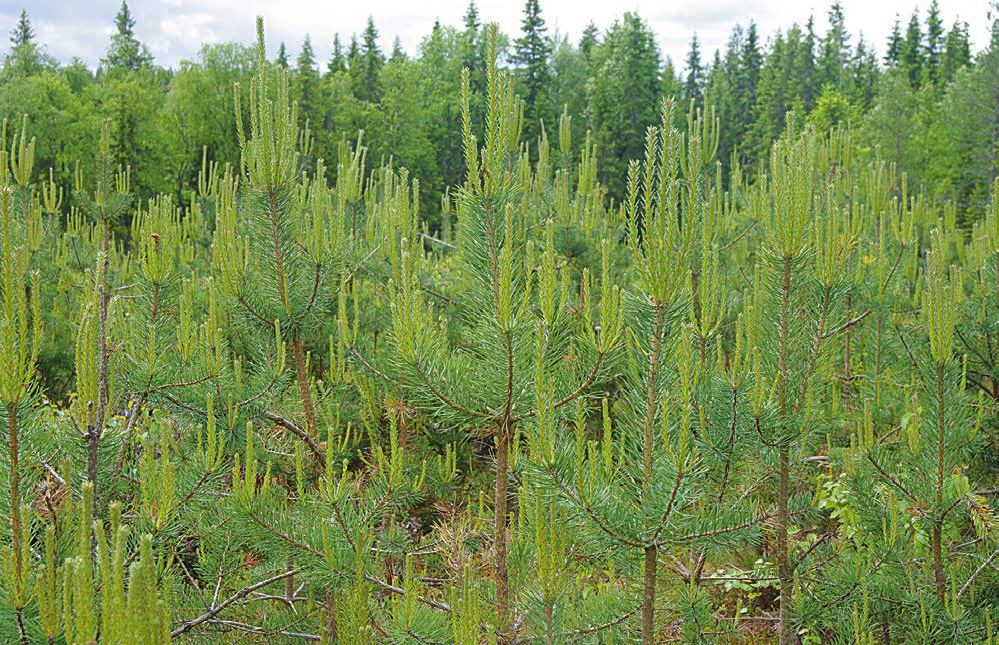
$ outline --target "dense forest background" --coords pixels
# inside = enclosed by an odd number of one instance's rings
[[[549,34],[538,2],[527,2],[520,34],[500,34],[499,60],[513,71],[518,95],[524,100],[524,137],[535,152],[542,127],[552,139],[563,111],[573,120],[572,152],[578,156],[589,130],[597,147],[599,175],[613,201],[622,201],[628,161],[641,156],[647,126],[657,120],[661,96],[675,97],[682,105],[676,125],[685,128],[686,105],[712,106],[720,119],[719,156],[727,172],[733,160],[754,175],[765,162],[772,141],[783,131],[787,111],[794,111],[821,130],[849,125],[869,156],[877,151],[938,203],[956,203],[962,221],[982,215],[995,167],[999,127],[997,31],[973,58],[966,22],[943,25],[936,0],[922,16],[917,8],[907,20],[897,21],[880,57],[874,44],[848,33],[840,4],[829,6],[827,32],[816,33],[813,19],[774,34],[761,34],[754,23],[734,28],[724,51],[703,52],[695,34],[684,61],[665,60],[655,35],[641,16],[628,13],[603,30],[591,23],[577,43]],[[133,17],[125,3],[114,19],[115,31],[95,73],[79,60],[61,63],[46,55],[25,12],[11,35],[0,82],[0,115],[13,121],[31,113],[39,166],[54,169],[56,183],[69,190],[78,161],[93,158],[102,119],[112,119],[111,146],[115,162],[130,168],[136,195],[142,201],[156,194],[172,194],[179,203],[188,204],[204,154],[210,162],[235,164],[239,159],[232,83],[247,85],[257,69],[252,45],[237,43],[207,44],[177,69],[162,69],[135,36]],[[436,24],[411,58],[397,42],[389,49],[372,18],[359,35],[315,35],[334,42],[330,60],[317,61],[309,35],[295,51],[281,42],[275,63],[291,71],[291,99],[298,103],[299,124],[309,123],[313,138],[312,158],[335,159],[340,141],[356,142],[362,133],[370,162],[391,161],[421,180],[422,213],[434,231],[441,227],[441,196],[464,177],[460,116],[460,70],[470,69],[473,121],[482,123],[487,51],[486,30],[473,0],[459,26]],[[248,116],[248,97],[244,92],[239,108]]]

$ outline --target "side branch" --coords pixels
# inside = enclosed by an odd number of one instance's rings
[[[486,414],[472,410],[455,402],[448,397],[435,386],[420,365],[419,362],[414,362],[414,367],[421,378],[434,395],[438,399],[453,409],[467,415],[478,418],[488,418]]]
[[[189,631],[195,627],[213,618],[230,605],[257,590],[267,586],[273,583],[300,573],[301,571],[297,569],[293,569],[279,574],[249,586],[243,588],[218,605],[211,608],[200,616],[185,623],[171,632],[171,638],[175,638]]]
[[[553,409],[557,409],[562,407],[576,399],[587,389],[591,386],[599,372],[604,355],[603,351],[597,355],[597,357],[593,367],[584,382],[571,393],[559,400],[554,404]],[[513,418],[512,421],[517,422],[532,418],[539,412],[535,409],[522,415]]]
[[[324,469],[326,465],[326,457],[322,450],[313,437],[303,429],[299,427],[291,421],[281,416],[265,411],[264,415],[267,419],[288,430],[294,434],[307,444],[310,449],[317,458]]]

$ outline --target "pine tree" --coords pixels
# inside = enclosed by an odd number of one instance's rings
[[[289,65],[289,61],[286,47],[283,41],[279,45],[275,59],[275,63],[279,68],[288,69]]]
[[[818,139],[813,130],[796,131],[792,115],[786,131],[772,147],[768,179],[759,183],[760,198],[753,201],[765,228],[763,242],[767,251],[761,255],[752,306],[754,316],[770,310],[774,324],[755,322],[759,326],[752,332],[759,362],[752,375],[752,413],[761,446],[778,477],[774,529],[776,536],[775,561],[780,595],[779,643],[793,645],[798,637],[796,610],[797,577],[809,554],[793,558],[790,540],[796,532],[792,513],[803,503],[792,482],[798,480],[802,455],[811,448],[810,424],[801,422],[803,415],[810,415],[809,402],[815,393],[817,375],[822,369],[831,338],[855,325],[841,307],[847,291],[842,287],[851,253],[845,250],[853,232],[832,199],[850,193],[836,185],[844,176],[826,171],[825,166],[836,167],[842,160],[836,160],[836,134],[828,142]],[[814,198],[823,193],[825,203]]]
[[[481,148],[472,130],[468,73],[463,74],[463,123],[467,176],[457,195],[459,268],[468,278],[461,293],[454,294],[467,309],[467,334],[453,340],[419,287],[421,246],[405,238],[398,241],[401,255],[392,292],[394,362],[401,384],[414,402],[445,424],[459,421],[472,432],[489,437],[495,448],[492,561],[495,601],[494,629],[499,643],[511,643],[517,596],[511,588],[511,499],[517,492],[509,477],[532,426],[574,402],[607,372],[608,354],[615,349],[620,337],[618,296],[605,274],[598,306],[588,270],[577,276],[556,273],[560,255],[555,246],[555,221],[548,196],[537,192],[546,181],[544,146],[534,170],[520,150],[520,102],[514,97],[512,77],[499,71],[496,64],[497,27],[492,24],[486,128]],[[570,223],[583,200],[579,199],[563,215]],[[569,302],[579,313],[570,315]]]
[[[289,101],[288,73],[278,68],[275,102],[269,98],[264,50],[262,21],[258,21],[259,75],[249,90],[253,112],[248,133],[243,127],[241,115],[237,115],[242,153],[239,181],[231,172],[222,180],[216,209],[215,254],[225,294],[245,328],[258,334],[245,342],[261,351],[262,371],[271,371],[274,382],[284,379],[284,345],[290,345],[294,380],[298,389],[303,420],[299,426],[279,414],[269,413],[272,419],[304,441],[321,464],[326,460],[318,445],[319,436],[308,355],[340,285],[339,273],[345,250],[345,204],[336,201],[325,183],[325,170],[320,163],[312,176],[306,174],[302,159],[308,156],[309,139],[300,135],[295,111]],[[359,154],[352,163],[360,163]],[[341,175],[352,169],[342,168]]]
[[[121,405],[117,364],[112,357],[115,341],[111,305],[117,278],[111,271],[119,269],[112,231],[124,221],[133,198],[129,185],[127,172],[115,163],[112,147],[111,121],[105,121],[102,126],[96,173],[97,179],[92,191],[87,191],[81,186],[77,187],[77,199],[81,213],[92,223],[93,259],[86,276],[87,284],[76,339],[76,390],[70,415],[74,428],[85,444],[86,481],[92,486],[93,499],[92,510],[95,522],[102,514],[107,476],[116,473],[100,473],[102,448],[107,444],[106,435],[113,412]]]
[[[115,18],[115,32],[112,36],[106,55],[101,61],[102,66],[108,71],[135,71],[151,67],[153,58],[145,45],[138,41],[134,33],[135,20],[125,0],[123,0],[120,8]]]
[[[42,211],[39,195],[33,191],[32,181],[35,141],[27,136],[27,117],[13,139],[11,148],[7,149],[7,121],[2,122],[3,143],[0,148],[0,276],[3,286],[0,340],[0,358],[6,366],[0,379],[0,405],[3,411],[6,440],[2,455],[8,466],[6,485],[7,499],[0,500],[9,524],[4,540],[2,567],[4,596],[12,612],[20,643],[28,643],[26,611],[32,595],[33,575],[32,569],[30,491],[21,464],[22,455],[28,456],[33,437],[40,429],[30,413],[41,397],[36,380],[35,368],[42,339],[41,301],[38,274],[28,274],[31,255],[40,240],[32,240],[31,228],[40,226]]]

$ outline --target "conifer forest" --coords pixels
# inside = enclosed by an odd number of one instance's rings
[[[571,41],[548,27],[538,0],[526,0],[520,33],[505,34],[471,3],[459,26],[436,24],[414,53],[386,47],[373,18],[358,36],[312,34],[333,45],[331,59],[318,62],[309,36],[267,57],[264,20],[257,19],[257,42],[202,45],[176,68],[160,67],[135,33],[136,17],[123,1],[99,66],[53,58],[24,11],[5,48],[0,88],[0,643],[64,645],[201,643],[476,644],[997,644],[999,636],[999,3],[981,7],[992,40],[971,44],[967,23],[944,24],[937,2],[897,21],[888,43],[873,44],[848,31],[840,3],[829,6],[825,30],[812,20],[763,35],[753,22],[734,29],[723,51],[703,52],[695,35],[682,62],[666,58],[646,20],[630,12]]]

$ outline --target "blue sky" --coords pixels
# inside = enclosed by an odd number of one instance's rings
[[[362,32],[369,14],[374,17],[384,51],[390,51],[393,39],[399,35],[407,52],[412,53],[437,19],[443,24],[459,24],[467,8],[468,0],[439,0],[431,2],[389,0],[345,1],[287,0],[132,0],[129,5],[135,18],[137,35],[149,48],[159,64],[175,68],[181,59],[192,58],[203,42],[235,41],[249,43],[253,41],[255,16],[264,15],[270,52],[283,40],[294,59],[306,34],[310,34],[319,61],[327,60],[334,32],[348,42],[351,34]],[[702,42],[702,57],[709,61],[715,48],[723,48],[733,26],[755,20],[764,38],[814,14],[819,34],[825,30],[828,2],[807,0],[631,0],[624,2],[582,0],[541,0],[542,13],[551,32],[556,30],[576,41],[588,21],[592,19],[602,31],[626,11],[634,11],[646,19],[659,37],[661,48],[680,68],[694,31]],[[121,0],[0,0],[0,30],[8,35],[22,8],[27,10],[39,39],[51,54],[64,62],[77,55],[94,68],[105,50]],[[853,33],[861,32],[882,51],[896,14],[902,14],[903,30],[913,9],[918,6],[923,17],[930,0],[842,0],[849,30]],[[938,0],[947,29],[958,18],[970,24],[973,49],[977,52],[988,40],[988,0]],[[519,33],[523,1],[478,0],[479,13],[482,21],[497,21],[508,35]]]

